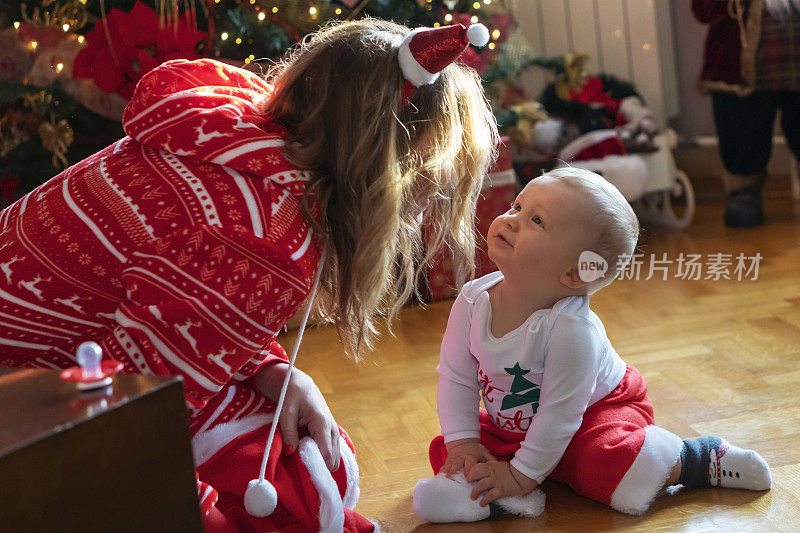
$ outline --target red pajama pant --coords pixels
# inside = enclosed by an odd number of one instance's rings
[[[578,493],[626,513],[639,514],[645,511],[665,482],[680,453],[683,441],[673,434],[655,425],[653,407],[647,396],[646,382],[636,368],[628,365],[624,377],[618,386],[604,398],[587,408],[581,424],[549,478],[566,483]],[[482,444],[499,460],[510,461],[526,435],[499,429],[485,410],[481,409],[480,418]],[[438,472],[447,456],[443,435],[439,435],[431,442],[429,454],[434,473]]]

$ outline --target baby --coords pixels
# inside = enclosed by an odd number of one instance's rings
[[[441,349],[437,402],[442,433],[430,443],[430,461],[437,476],[418,482],[413,501],[418,514],[431,521],[466,521],[484,518],[492,511],[536,515],[543,510],[543,495],[535,490],[546,477],[567,483],[577,492],[628,514],[642,514],[663,488],[678,484],[690,487],[713,485],[766,491],[772,484],[768,465],[757,453],[730,445],[722,438],[707,436],[684,440],[656,425],[644,380],[636,368],[626,364],[612,347],[601,321],[589,306],[589,295],[610,284],[634,252],[639,232],[637,217],[621,193],[598,174],[570,167],[553,170],[528,183],[507,212],[494,219],[487,234],[488,254],[500,270],[465,284],[451,310]],[[587,257],[606,262],[606,272],[585,269]],[[479,410],[479,393],[485,408]]]

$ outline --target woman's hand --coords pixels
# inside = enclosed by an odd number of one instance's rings
[[[530,493],[538,486],[538,482],[524,475],[508,463],[503,461],[491,461],[475,465],[466,481],[477,482],[473,488],[471,498],[475,501],[481,494],[485,493],[480,502],[480,506],[485,506],[499,498],[524,495]]]
[[[467,477],[471,469],[475,464],[495,460],[494,456],[482,445],[478,439],[461,439],[447,443],[446,446],[448,454],[444,464],[439,472],[445,472],[448,478],[463,468],[465,477]]]
[[[288,386],[279,421],[285,451],[289,456],[296,451],[299,441],[299,427],[306,427],[311,437],[317,444],[329,470],[334,471],[338,470],[341,457],[340,448],[340,436],[337,424],[323,396],[311,377],[295,367]],[[289,365],[285,363],[276,363],[267,367],[257,375],[256,380],[259,390],[268,398],[277,403],[285,376],[289,369]]]

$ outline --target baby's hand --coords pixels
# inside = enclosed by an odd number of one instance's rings
[[[475,501],[482,493],[486,492],[480,502],[480,506],[485,506],[499,498],[524,495],[530,493],[538,486],[538,482],[522,474],[507,462],[499,461],[491,461],[475,465],[467,477],[467,481],[476,483],[470,496]]]
[[[461,439],[447,443],[448,456],[439,472],[445,472],[448,478],[463,468],[465,477],[468,475],[471,469],[475,464],[495,460],[494,456],[480,443],[478,439]]]

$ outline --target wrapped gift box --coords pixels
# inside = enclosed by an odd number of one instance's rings
[[[488,257],[486,250],[486,235],[490,225],[497,216],[507,210],[518,192],[518,183],[512,164],[508,137],[503,137],[496,162],[490,169],[484,181],[482,191],[476,207],[476,265],[475,278],[480,277],[498,269]],[[433,263],[428,267],[427,278],[427,289],[428,301],[435,301],[456,296],[455,279],[449,251],[443,247],[434,257]]]

